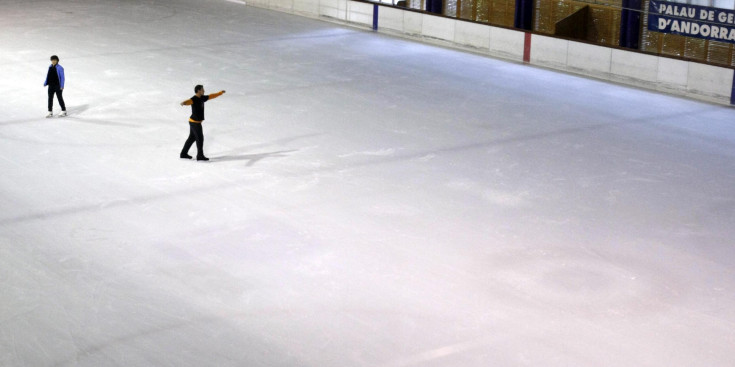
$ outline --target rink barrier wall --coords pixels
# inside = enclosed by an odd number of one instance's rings
[[[556,38],[518,30],[465,21],[382,4],[378,4],[366,1],[344,0],[248,0],[248,5],[281,11],[298,15],[322,19],[391,34],[470,51],[481,54],[610,81],[727,105],[735,104],[735,69],[647,54],[571,40]]]

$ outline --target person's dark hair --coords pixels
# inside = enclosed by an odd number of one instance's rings
[[[195,93],[197,93],[201,90],[203,89],[203,85],[196,85],[194,89]]]
[[[56,60],[58,63],[59,59],[57,55],[52,55],[50,58],[50,60],[53,60],[51,61]]]

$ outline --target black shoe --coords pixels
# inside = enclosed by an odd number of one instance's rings
[[[197,156],[197,161],[209,161],[209,158],[208,158],[204,156]]]
[[[192,159],[192,156],[188,155],[189,154],[182,153],[181,155],[180,153],[180,158],[185,159]]]

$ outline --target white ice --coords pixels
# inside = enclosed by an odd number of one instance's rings
[[[735,366],[735,113],[732,109],[489,58],[222,0],[38,1],[1,0],[0,15],[0,366],[293,366],[316,367],[402,366],[473,367],[508,366]],[[209,94],[225,88],[227,94],[207,103],[204,128],[207,163],[178,159],[188,131],[189,108],[179,106],[200,82]],[[51,54],[58,54],[68,76],[64,93],[70,117],[45,119],[46,91],[42,86]]]

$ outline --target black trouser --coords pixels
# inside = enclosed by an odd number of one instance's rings
[[[189,122],[190,128],[190,133],[188,138],[185,143],[181,153],[181,155],[187,154],[192,144],[196,141],[197,151],[197,157],[204,157],[203,144],[203,134],[202,123],[197,123]]]
[[[62,111],[66,111],[65,102],[64,104],[63,96],[63,92],[59,86],[53,86],[49,85],[48,88],[48,110],[50,113],[53,109],[53,101],[54,95],[55,93],[57,97],[62,110]]]

